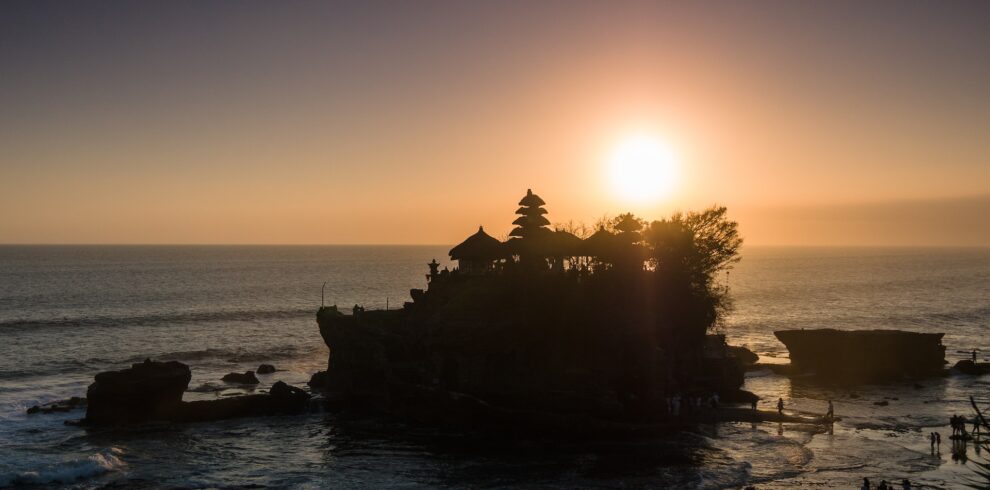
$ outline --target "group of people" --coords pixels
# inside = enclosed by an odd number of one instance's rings
[[[720,403],[720,399],[717,393],[713,393],[707,397],[697,396],[690,397],[677,394],[665,398],[667,413],[674,416],[680,416],[682,413],[687,414],[700,412],[704,407],[708,406],[713,409],[717,409]]]
[[[931,449],[933,453],[940,452],[941,436],[939,432],[931,432],[929,436],[930,441]]]
[[[964,437],[967,435],[965,426],[966,422],[965,417],[958,415],[953,415],[950,419],[950,425],[952,429],[952,436],[959,436]]]
[[[880,484],[874,488],[871,484],[868,478],[864,477],[862,487],[861,485],[861,490],[895,490],[894,483],[888,484],[886,480],[881,480]],[[903,479],[901,483],[901,490],[911,490],[912,488],[911,484],[908,479]]]

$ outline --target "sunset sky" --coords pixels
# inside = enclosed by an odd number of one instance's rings
[[[594,221],[603,215],[631,211],[649,219],[717,203],[727,205],[749,245],[990,245],[990,2],[485,2],[354,2],[66,2],[2,2],[0,13],[0,243],[456,243],[483,225],[496,237],[509,232],[517,200],[531,187],[547,201],[550,221]],[[647,135],[669,152],[674,172],[661,174],[665,190],[635,201],[609,180],[617,149],[637,135]]]

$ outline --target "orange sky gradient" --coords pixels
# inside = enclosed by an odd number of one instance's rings
[[[546,199],[550,220],[594,222],[601,215],[631,211],[648,219],[718,203],[726,205],[750,245],[990,245],[990,17],[988,3],[933,4],[869,2],[725,2],[679,5],[554,2],[482,5],[465,3],[308,5],[306,4],[104,5],[3,4],[0,10],[0,192],[0,243],[455,244],[482,225],[496,237],[508,233],[517,201],[529,187]],[[676,151],[680,176],[671,195],[649,203],[628,203],[606,183],[608,155],[626,135],[639,131],[653,133]]]

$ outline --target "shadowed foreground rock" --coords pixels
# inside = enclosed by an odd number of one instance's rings
[[[814,374],[822,378],[846,381],[867,381],[936,375],[943,372],[945,363],[945,348],[941,342],[943,333],[919,333],[894,330],[864,330],[844,331],[832,329],[815,329],[811,330],[787,330],[773,332],[778,339],[788,347],[791,361],[790,371],[794,374]]]
[[[216,420],[229,418],[300,413],[306,410],[310,395],[304,391],[280,381],[275,383],[268,394],[258,394],[214,400],[186,402],[181,400],[191,378],[191,373],[188,366],[177,361],[161,362],[147,360],[124,370],[99,373],[87,393],[87,411],[85,422],[96,425],[114,425],[155,421],[192,422]]]

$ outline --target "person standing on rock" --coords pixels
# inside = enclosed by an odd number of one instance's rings
[[[782,397],[778,399],[777,405],[778,413],[782,415],[783,414],[784,402],[782,398]]]

